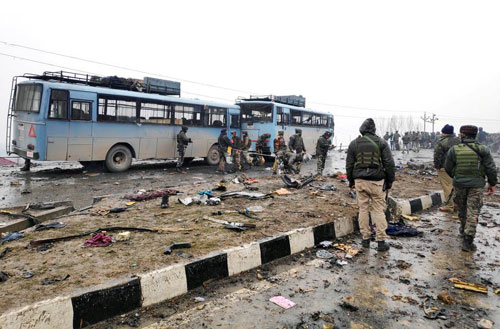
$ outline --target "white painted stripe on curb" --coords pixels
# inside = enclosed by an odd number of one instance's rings
[[[335,221],[334,220],[335,233],[335,237],[338,238],[345,236],[354,232],[354,227],[353,220],[352,220],[348,218],[342,218]]]
[[[398,208],[401,209],[401,214],[407,215],[411,215],[411,209],[410,202],[409,200],[406,200],[398,202]]]
[[[187,292],[187,282],[184,263],[171,266],[144,274],[139,275],[143,300],[142,305],[143,307],[158,303],[183,294]]]
[[[242,246],[231,248],[224,251],[227,253],[228,275],[231,276],[248,270],[257,267],[261,265],[261,259],[260,244],[257,242],[253,242],[255,243],[246,244]]]
[[[304,249],[314,247],[314,235],[312,227],[309,228],[302,228],[293,230],[287,233],[289,236],[290,249],[292,254],[303,251]]]
[[[36,329],[73,328],[73,309],[70,297],[57,297],[57,298],[40,302],[0,316],[0,328],[5,329],[27,329],[25,328]]]
[[[426,195],[421,197],[422,207],[424,210],[432,207],[432,199],[430,195]]]

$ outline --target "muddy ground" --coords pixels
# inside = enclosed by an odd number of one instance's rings
[[[11,249],[1,261],[0,270],[5,272],[11,277],[5,282],[1,283],[3,296],[0,300],[0,312],[58,295],[64,295],[118,278],[128,277],[174,263],[191,261],[186,258],[190,255],[194,258],[225,247],[236,246],[301,227],[311,226],[344,217],[352,218],[357,210],[354,199],[350,198],[347,184],[336,178],[325,178],[291,194],[263,200],[229,199],[217,206],[194,205],[187,207],[177,202],[177,195],[171,198],[169,210],[160,209],[160,199],[136,203],[123,213],[115,214],[105,214],[108,209],[124,206],[127,201],[121,196],[139,189],[174,188],[184,193],[178,197],[194,196],[199,191],[210,189],[221,180],[231,181],[235,175],[214,175],[213,168],[195,163],[186,174],[173,174],[170,164],[137,164],[131,172],[120,174],[98,173],[84,173],[80,168],[38,168],[28,175],[11,172],[3,190],[12,193],[11,199],[31,201],[54,201],[53,195],[62,200],[66,196],[78,199],[77,208],[91,204],[93,196],[112,193],[116,194],[97,203],[89,210],[79,215],[59,219],[67,224],[66,228],[38,232],[28,229],[25,237],[17,241],[7,243],[0,247],[0,253],[7,247]],[[83,248],[85,237],[41,247],[29,247],[29,241],[70,235],[109,226],[157,228],[182,231],[161,233],[132,232],[130,241],[116,243],[104,248]],[[399,173],[390,195],[401,197],[415,197],[439,189],[436,176],[411,169],[403,169]],[[270,175],[270,171],[260,167],[249,171],[247,176],[257,178],[259,182],[249,186],[258,188],[257,192],[269,193],[284,186],[280,178]],[[258,228],[240,233],[224,229],[222,225],[203,219],[204,215],[219,220],[243,222],[256,224]],[[216,216],[211,215],[214,211],[241,209],[257,205],[264,207],[264,212],[255,214],[265,220],[261,221],[233,213]],[[183,250],[184,254],[163,255],[164,250],[169,244],[181,241],[192,242],[193,248]],[[327,163],[328,175],[342,169],[343,153],[333,152]],[[17,186],[10,187],[8,181],[22,179],[27,181],[30,176],[32,193],[19,195]],[[246,190],[243,184],[227,183],[228,191]],[[66,280],[42,286],[43,279],[63,278],[70,274]],[[317,187],[333,183],[338,191],[322,191]],[[315,160],[303,166],[305,174],[315,170]],[[22,278],[28,273],[34,274],[29,278]]]

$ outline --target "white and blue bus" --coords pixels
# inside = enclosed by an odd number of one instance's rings
[[[296,128],[300,128],[306,149],[308,153],[315,153],[315,148],[318,138],[327,130],[334,133],[334,118],[332,114],[311,109],[305,108],[305,99],[300,96],[252,96],[249,98],[240,98],[237,103],[240,106],[242,131],[247,131],[251,139],[255,140],[266,132],[271,135],[269,143],[269,148],[263,152],[269,154],[274,153],[274,147],[272,142],[277,135],[279,130],[284,130],[284,136],[288,143],[289,137],[294,134]]]
[[[202,157],[211,165],[218,163],[217,138],[222,128],[240,130],[240,112],[238,106],[171,96],[181,92],[168,90],[163,95],[155,93],[159,89],[138,91],[122,90],[130,88],[115,88],[103,79],[65,72],[47,72],[42,75],[25,75],[26,81],[18,82],[14,77],[7,124],[7,152],[16,154],[23,158],[42,161],[78,161],[84,165],[99,161],[103,162],[110,172],[126,171],[130,166],[133,159],[171,159],[176,157],[176,136],[182,125],[189,126],[189,136],[193,141],[186,150],[186,160]]]

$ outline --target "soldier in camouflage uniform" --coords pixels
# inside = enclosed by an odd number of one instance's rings
[[[231,140],[232,148],[231,153],[235,169],[235,170],[239,171],[242,169],[241,166],[240,158],[241,150],[241,139],[237,134],[237,133],[234,129],[232,132],[232,136]]]
[[[444,206],[439,208],[442,212],[454,212],[454,206],[449,202],[453,187],[453,183],[452,179],[446,172],[444,168],[445,161],[448,150],[455,145],[460,144],[460,139],[454,135],[454,127],[450,125],[446,124],[442,129],[442,133],[440,138],[438,142],[434,148],[434,166],[437,172],[439,180],[444,192],[444,196],[446,203]]]
[[[461,139],[461,143],[452,147],[447,153],[445,163],[445,169],[449,176],[453,178],[453,183],[455,190],[455,203],[458,208],[458,214],[460,221],[460,233],[463,234],[463,241],[462,250],[467,251],[471,251],[475,250],[475,246],[473,242],[475,236],[478,219],[482,205],[483,192],[485,184],[485,176],[487,177],[488,183],[488,194],[494,194],[497,181],[497,168],[489,150],[486,146],[480,144],[475,140],[478,132],[477,126],[468,126],[460,127]]]
[[[181,172],[181,169],[184,162],[185,152],[186,147],[187,148],[188,144],[192,142],[191,138],[188,138],[186,135],[188,128],[187,126],[182,126],[181,131],[178,133],[177,138],[177,150],[179,154],[179,157],[177,161],[176,167],[176,171]]]
[[[289,156],[289,166],[295,173],[299,174],[301,169],[301,165],[303,160],[304,155],[306,151],[305,145],[302,136],[302,130],[298,128],[295,130],[295,134],[290,137],[288,146],[290,151],[294,153],[293,156]]]
[[[285,157],[287,149],[286,141],[284,137],[284,132],[285,131],[281,130],[278,132],[278,136],[274,139],[273,143],[275,156],[275,160],[272,168],[273,170],[273,174],[277,174],[279,163],[281,161],[285,161]]]
[[[240,158],[241,158],[240,162],[242,166],[242,169],[249,169],[247,168],[251,166],[251,164],[248,160],[249,154],[249,150],[251,147],[252,142],[249,137],[247,131],[243,131],[242,133],[241,146],[241,154]]]
[[[317,175],[322,175],[324,169],[328,151],[332,149],[333,149],[332,142],[330,139],[332,135],[331,131],[327,131],[318,139],[316,147],[317,165]]]

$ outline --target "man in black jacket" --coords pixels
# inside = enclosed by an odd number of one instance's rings
[[[386,234],[387,223],[384,212],[386,208],[385,191],[390,189],[395,179],[395,167],[389,145],[382,139],[375,134],[376,128],[373,119],[369,118],[364,121],[359,130],[362,135],[350,143],[347,154],[346,163],[347,177],[351,188],[355,187],[357,195],[357,201],[359,209],[359,215],[358,219],[363,241],[362,242],[363,247],[368,248],[370,244],[371,232],[369,224],[369,217],[370,211],[375,224],[376,238],[379,251],[385,251],[389,249],[389,245],[384,241],[388,238]]]
[[[330,131],[327,131],[318,139],[316,147],[317,167],[317,175],[322,175],[324,169],[327,156],[329,150],[333,149],[331,138],[332,134]]]

